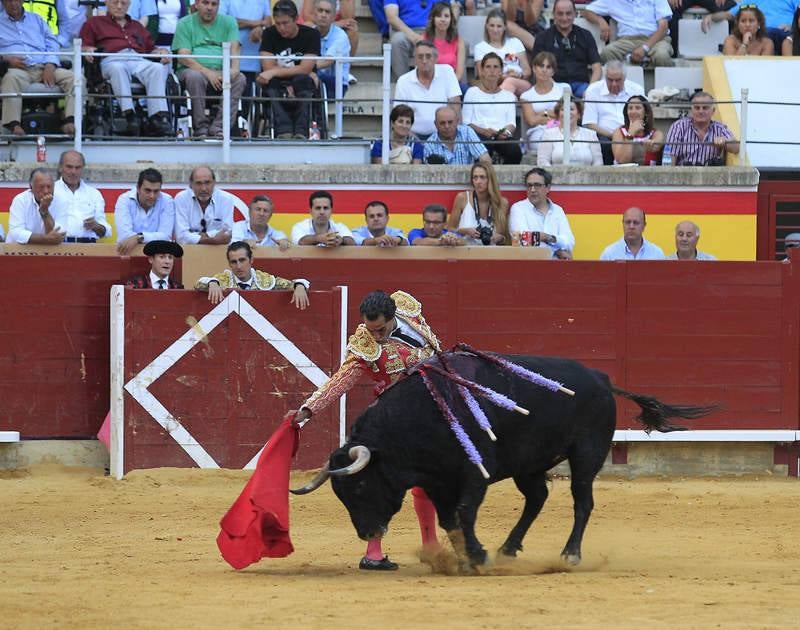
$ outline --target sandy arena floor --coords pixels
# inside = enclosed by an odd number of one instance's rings
[[[554,480],[547,505],[527,537],[526,551],[511,565],[496,566],[492,575],[461,577],[435,575],[417,560],[418,532],[409,497],[392,526],[384,548],[402,567],[396,574],[360,573],[356,567],[364,546],[355,536],[345,511],[327,485],[309,496],[292,498],[292,537],[297,551],[286,559],[266,560],[237,574],[220,558],[215,543],[219,520],[249,478],[242,472],[163,469],[135,472],[119,483],[92,470],[45,466],[22,472],[0,474],[0,627],[5,628],[413,628],[796,628],[800,617],[800,482],[791,479],[697,480],[600,480],[595,485],[595,511],[585,536],[582,566],[567,572],[557,558],[571,527],[571,500],[568,481]],[[502,542],[521,508],[521,498],[510,482],[492,487],[478,522],[478,535],[491,550]]]

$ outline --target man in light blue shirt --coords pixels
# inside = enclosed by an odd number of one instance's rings
[[[274,203],[268,195],[261,194],[253,197],[249,207],[249,219],[234,223],[232,241],[244,241],[253,246],[271,247],[278,246],[282,252],[292,246],[285,233],[272,227],[269,222],[273,214]]]
[[[665,256],[662,250],[656,245],[644,239],[643,232],[646,226],[646,214],[641,208],[631,207],[624,212],[622,221],[624,234],[622,239],[611,244],[602,252],[600,259],[605,261],[618,260],[664,260]]]
[[[55,53],[61,49],[50,28],[40,16],[23,9],[21,0],[2,0],[4,11],[0,13],[0,53],[9,66],[0,83],[0,93],[15,94],[27,92],[30,84],[40,82],[51,87],[56,85],[65,93],[65,120],[61,132],[74,136],[74,99],[73,93],[74,76],[72,71],[61,68],[59,58]],[[0,121],[13,136],[25,136],[25,131],[21,125],[22,98],[18,96],[4,96],[2,100],[2,117]],[[24,55],[10,54],[18,51],[48,53],[44,55]]]
[[[241,55],[253,56],[253,59],[240,59],[240,69],[247,77],[248,85],[254,81],[255,77],[261,70],[261,63],[259,57],[259,50],[264,29],[272,24],[270,0],[222,0],[220,8],[220,14],[228,15],[235,18],[239,29],[239,39],[241,46]]]
[[[118,232],[117,250],[120,255],[127,255],[137,244],[155,241],[172,241],[175,219],[175,209],[173,199],[167,194],[161,191],[163,180],[162,174],[157,169],[149,168],[140,172],[136,187],[120,195],[115,206],[115,224]]]
[[[377,200],[368,202],[364,210],[366,225],[352,231],[356,245],[386,247],[391,247],[408,245],[408,241],[402,230],[388,226],[389,214],[388,206],[382,201]]]
[[[314,22],[321,37],[321,55],[328,57],[343,57],[350,56],[351,46],[347,33],[340,27],[333,23],[335,16],[335,3],[330,0],[314,0],[315,13]],[[328,99],[332,98],[335,94],[335,64],[333,60],[317,60],[316,67],[318,76],[326,86]],[[349,63],[342,63],[342,75],[343,95],[348,87]]]

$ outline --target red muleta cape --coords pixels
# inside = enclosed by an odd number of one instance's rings
[[[217,538],[217,545],[224,559],[235,569],[242,569],[266,557],[286,557],[294,551],[289,532],[289,475],[291,461],[299,446],[299,429],[291,424],[292,414],[287,414],[278,428],[269,439],[258,461],[255,471],[240,495],[220,522],[221,530]]]

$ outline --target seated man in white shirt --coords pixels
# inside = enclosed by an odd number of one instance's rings
[[[232,241],[246,241],[251,247],[260,246],[278,246],[281,251],[286,251],[291,245],[285,233],[272,227],[269,222],[273,214],[274,203],[268,195],[261,194],[253,197],[249,207],[249,219],[236,222],[233,227]]]
[[[646,214],[641,208],[631,207],[624,212],[622,220],[623,228],[623,238],[607,246],[600,256],[600,260],[608,261],[615,260],[665,260],[664,252],[656,245],[644,239],[643,232],[646,226]]]
[[[10,207],[8,243],[44,245],[56,245],[62,243],[66,234],[60,224],[64,213],[58,201],[53,196],[54,182],[52,173],[46,169],[34,168],[29,178],[29,190],[24,191],[15,196]]]
[[[448,103],[460,118],[462,91],[452,66],[436,63],[439,54],[433,43],[426,40],[416,42],[414,49],[415,68],[399,77],[396,83],[394,98],[394,104],[407,104],[414,112],[414,120],[411,130],[419,138],[423,140],[436,131],[435,118],[437,109]]]
[[[408,245],[408,241],[401,229],[388,226],[389,210],[385,202],[378,200],[367,202],[364,211],[366,224],[352,231],[353,237],[357,245],[366,246],[391,247]]]
[[[231,239],[234,209],[238,198],[230,193],[216,187],[215,172],[209,166],[199,166],[192,170],[189,181],[189,189],[182,191],[175,196],[175,234],[177,242],[183,244],[227,244]]]
[[[575,244],[575,239],[568,220],[562,207],[549,200],[549,194],[552,182],[552,174],[543,168],[535,167],[527,172],[525,178],[526,198],[512,205],[509,211],[509,229],[512,233],[527,232],[538,233],[539,246],[551,249],[551,258],[571,259]]]
[[[163,182],[162,174],[153,167],[140,171],[136,187],[123,193],[118,197],[115,208],[115,224],[118,232],[117,243],[117,252],[124,257],[138,244],[154,241],[172,241],[175,218],[175,211],[173,199],[161,190]]]
[[[622,60],[628,57],[631,64],[663,66],[673,66],[671,39],[668,34],[670,20],[673,12],[669,0],[639,0],[635,2],[615,0],[595,0],[583,10],[583,17],[600,29],[601,40],[608,43],[600,54],[602,61],[608,61],[613,59]],[[610,41],[610,32],[609,23],[603,18],[612,18],[617,24],[617,39]]]
[[[331,194],[326,191],[314,191],[309,198],[309,202],[311,217],[295,224],[292,229],[291,239],[294,244],[301,245],[312,245],[331,248],[341,246],[356,245],[353,236],[347,225],[332,220],[333,199]]]
[[[85,166],[85,157],[79,152],[72,150],[61,153],[58,169],[60,177],[54,184],[54,196],[63,206],[65,213],[63,226],[66,232],[64,243],[94,243],[100,238],[106,238],[112,236],[112,229],[105,217],[105,202],[101,193],[94,187],[87,184],[82,178],[82,173]]]
[[[211,277],[200,277],[195,286],[196,291],[208,291],[210,303],[215,304],[220,302],[226,289],[271,291],[272,290],[292,290],[292,297],[290,303],[294,304],[298,309],[303,310],[309,306],[309,301],[307,292],[310,284],[307,280],[300,278],[291,281],[262,271],[253,269],[252,264],[253,255],[251,247],[246,243],[239,240],[228,245],[226,254],[230,268]]]
[[[619,61],[610,61],[606,64],[604,78],[589,85],[585,93],[585,108],[582,120],[582,125],[595,131],[601,142],[601,147],[604,165],[614,165],[614,159],[611,147],[611,141],[614,131],[624,124],[624,106],[630,97],[636,95],[645,96],[644,88],[637,83],[626,79],[626,72],[624,64]]]

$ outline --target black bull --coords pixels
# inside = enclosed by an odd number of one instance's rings
[[[478,426],[449,381],[437,374],[429,372],[482,456],[491,479],[486,480],[465,453],[418,374],[410,375],[387,390],[357,418],[347,444],[333,452],[320,474],[297,494],[312,491],[330,476],[335,493],[347,509],[360,538],[367,539],[383,536],[393,515],[399,511],[407,489],[422,486],[436,507],[439,523],[453,542],[462,540],[470,565],[486,563],[486,553],[475,534],[476,516],[489,484],[511,477],[526,500],[522,514],[499,551],[513,557],[548,496],[546,472],[561,461],[569,461],[574,509],[574,526],[561,554],[568,563],[577,564],[581,556],[581,542],[593,505],[592,484],[610,449],[616,422],[615,394],[628,398],[643,409],[638,419],[647,430],[671,431],[680,428],[668,424],[669,417],[695,418],[710,412],[712,407],[670,406],[651,397],[629,393],[614,387],[607,375],[569,359],[505,355],[508,360],[563,384],[575,392],[574,396],[548,390],[516,376],[498,366],[467,354],[447,354],[449,364],[460,374],[509,397],[531,413],[530,417],[500,408],[482,399],[478,399],[497,437],[496,443]]]

